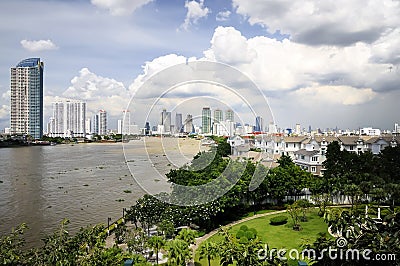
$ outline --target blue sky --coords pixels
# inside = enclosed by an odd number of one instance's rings
[[[65,98],[80,99],[87,101],[89,114],[105,108],[110,114],[110,128],[116,128],[116,121],[121,115],[133,94],[149,76],[170,66],[190,60],[201,59],[228,64],[241,71],[254,81],[267,97],[277,124],[282,127],[291,127],[300,122],[302,126],[354,128],[369,126],[392,129],[395,122],[400,122],[400,106],[398,102],[400,91],[400,2],[395,0],[306,1],[248,0],[189,1],[167,0],[86,0],[67,1],[45,0],[2,0],[0,4],[0,122],[0,128],[9,127],[9,78],[10,68],[26,57],[41,57],[45,64],[45,123],[51,115],[51,102]],[[208,102],[202,99],[195,111],[186,109],[181,112],[200,113],[202,105]],[[175,103],[170,101],[166,108],[173,109]],[[142,123],[139,112],[135,122]],[[252,99],[255,105],[265,104]],[[196,97],[196,90],[192,89],[192,97]]]

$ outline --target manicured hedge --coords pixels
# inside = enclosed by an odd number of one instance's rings
[[[286,216],[277,216],[270,219],[270,224],[273,225],[282,225],[287,223],[288,217]]]

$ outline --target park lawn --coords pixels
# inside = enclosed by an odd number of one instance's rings
[[[313,209],[307,214],[308,222],[301,222],[302,230],[300,231],[295,231],[292,229],[293,223],[290,217],[287,213],[282,213],[258,218],[235,225],[231,228],[231,232],[235,235],[236,233],[243,224],[250,228],[254,228],[258,231],[257,236],[261,239],[263,243],[268,243],[269,247],[279,249],[283,248],[288,250],[292,249],[303,250],[302,245],[306,243],[312,244],[318,236],[318,232],[327,232],[328,227],[322,218],[317,215],[318,209]],[[280,215],[288,216],[288,223],[284,225],[273,226],[269,223],[271,218]],[[218,243],[222,241],[222,236],[217,234],[208,239],[207,241],[212,241]],[[198,251],[194,260],[199,263],[195,265],[208,265],[206,259],[199,260]],[[218,260],[212,261],[212,265],[215,266],[219,265]]]

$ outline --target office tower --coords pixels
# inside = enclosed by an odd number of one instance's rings
[[[204,107],[202,110],[202,132],[203,134],[207,134],[211,133],[211,109],[208,107]]]
[[[10,109],[11,113],[10,118],[11,126],[10,130],[12,134],[26,134],[35,139],[40,139],[43,134],[43,72],[44,64],[40,60],[40,58],[28,58],[18,63],[15,67],[11,68],[11,98]]]
[[[151,123],[147,122],[145,124],[145,135],[149,135],[150,133],[150,131],[151,127],[150,129],[150,124]]]
[[[180,113],[176,113],[175,122],[175,128],[177,133],[182,133],[183,131],[182,116],[182,114]]]
[[[274,134],[279,133],[279,131],[277,127],[274,123],[274,122],[271,121],[269,124],[268,129],[268,133],[270,134]]]
[[[107,133],[107,112],[104,110],[100,110],[98,114],[98,129],[99,135],[106,135]]]
[[[226,115],[224,116],[226,116],[226,120],[228,120],[234,122],[234,112],[230,109],[226,111]]]
[[[122,125],[121,130],[121,134],[126,135],[131,133],[130,130],[131,121],[130,112],[129,110],[124,110],[123,113]]]
[[[395,123],[394,126],[394,133],[400,133],[400,128],[398,123]]]
[[[263,128],[263,119],[259,116],[257,116],[256,119],[255,131],[257,132],[261,132],[264,131]]]
[[[222,110],[218,109],[214,110],[214,121],[212,122],[217,123],[219,123],[223,121],[224,121],[223,118],[223,114]]]
[[[99,134],[99,118],[98,114],[96,114],[92,116],[91,123],[91,133],[93,134],[97,134],[95,135]]]
[[[192,133],[193,131],[193,122],[192,115],[188,114],[184,124],[184,132],[187,133]]]
[[[52,104],[53,110],[53,114],[49,133],[53,137],[61,137],[65,138],[78,137],[86,137],[86,103],[81,101],[76,101],[68,100],[66,101],[55,102]]]
[[[162,128],[164,129],[163,132],[170,132],[171,128],[171,112],[167,112],[166,109],[163,109],[162,113],[161,111],[161,121],[160,125],[161,125],[165,126]]]

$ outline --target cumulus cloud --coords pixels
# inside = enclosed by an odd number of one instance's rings
[[[229,18],[231,14],[231,11],[227,10],[226,11],[222,11],[218,13],[216,17],[216,21],[227,21]]]
[[[387,30],[399,27],[400,23],[400,2],[388,0],[354,0],[350,1],[344,0],[331,1],[295,0],[256,0],[252,1],[242,0],[233,0],[233,5],[237,13],[246,17],[251,24],[260,24],[266,27],[269,32],[273,33],[277,31],[290,35],[293,41],[314,45],[319,45],[323,44],[343,46],[349,45],[358,42],[372,43],[382,36],[386,34]]]
[[[214,60],[233,65],[248,75],[266,92],[271,91],[294,90],[300,88],[310,87],[314,84],[339,86],[344,85],[359,88],[371,88],[375,91],[393,90],[393,85],[400,83],[400,75],[393,74],[389,76],[388,65],[371,61],[376,44],[357,43],[348,47],[322,46],[311,46],[297,43],[287,39],[280,41],[262,36],[247,39],[237,30],[231,27],[220,27],[215,30],[211,43],[211,47],[204,54],[207,59]],[[391,86],[379,86],[389,81]]]
[[[111,15],[118,16],[123,16],[132,14],[135,10],[153,1],[154,0],[91,0],[91,3],[96,6],[100,8],[108,10],[111,14]]]
[[[193,0],[191,1],[186,1],[185,4],[185,8],[187,8],[187,12],[186,17],[183,24],[181,26],[182,29],[188,30],[190,26],[197,23],[199,19],[205,17],[211,12],[210,9],[204,6],[204,0],[200,0],[199,2]]]
[[[302,100],[299,102],[310,104],[322,104],[357,105],[362,104],[370,101],[378,95],[370,88],[362,88],[360,89],[349,86],[316,86],[312,87],[302,88],[292,93],[297,98]]]
[[[27,40],[23,40],[20,42],[23,48],[29,51],[33,52],[49,50],[54,50],[59,48],[50,40],[43,40],[33,41]]]
[[[219,61],[230,64],[237,64],[250,63],[257,55],[255,50],[250,47],[248,43],[246,38],[238,31],[232,27],[218,27],[215,31],[213,37],[211,41],[211,48],[205,52],[206,58]]]
[[[110,78],[103,77],[91,72],[88,68],[82,68],[80,71],[78,76],[74,77],[71,81],[71,86],[63,93],[63,97],[68,98],[84,100],[88,103],[87,106],[88,111],[94,113],[101,109],[105,109],[110,115],[116,116],[121,114],[122,110],[124,110],[129,102],[130,96],[128,91],[122,83]]]

